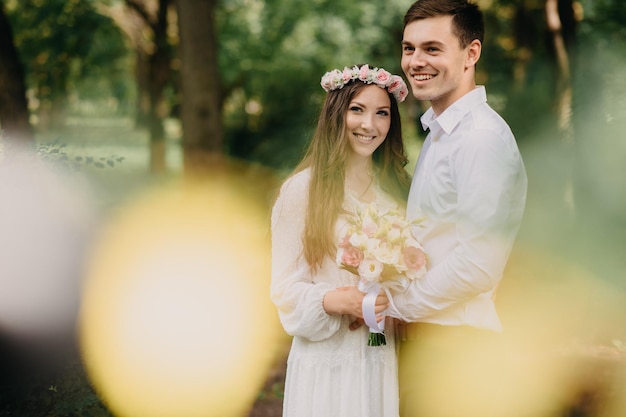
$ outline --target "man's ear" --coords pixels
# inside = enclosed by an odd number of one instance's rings
[[[474,67],[478,61],[480,57],[482,49],[482,44],[477,38],[471,42],[467,48],[466,68]]]

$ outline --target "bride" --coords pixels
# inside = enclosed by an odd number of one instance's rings
[[[272,211],[272,272],[271,295],[284,329],[293,339],[287,365],[283,417],[353,416],[358,417],[398,417],[399,402],[396,352],[393,320],[386,320],[384,332],[388,344],[380,346],[368,346],[368,327],[363,325],[362,302],[365,294],[356,288],[357,276],[339,267],[336,261],[338,237],[347,229],[347,216],[373,204],[381,209],[398,210],[403,214],[411,179],[404,169],[407,162],[402,136],[398,104],[409,92],[402,78],[384,70],[363,65],[327,72],[320,83],[327,93],[314,135],[305,156],[294,172],[283,184]],[[389,306],[389,299],[381,292],[375,300],[375,314],[380,315]]]

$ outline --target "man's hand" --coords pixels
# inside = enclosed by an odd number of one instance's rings
[[[361,318],[357,318],[357,319],[350,323],[349,328],[351,331],[355,330],[359,328],[363,325],[365,324],[364,319]]]

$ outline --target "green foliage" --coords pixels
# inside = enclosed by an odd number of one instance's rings
[[[366,62],[400,74],[400,44],[403,15],[409,3],[403,0],[356,2],[344,0],[221,0],[217,10],[219,61],[227,147],[230,154],[282,169],[291,168],[300,157],[313,129],[324,94],[319,85],[320,76],[329,69]],[[13,24],[17,44],[28,72],[29,84],[41,103],[59,96],[72,101],[115,98],[116,103],[130,103],[133,88],[132,57],[122,36],[112,20],[98,12],[98,6],[115,2],[110,0],[6,0],[6,8]],[[554,107],[557,79],[553,52],[546,37],[544,0],[495,0],[485,3],[487,34],[479,67],[479,81],[487,84],[490,101],[511,124],[520,141],[531,140],[537,124],[553,130],[557,128]],[[626,3],[618,0],[582,0],[583,19],[578,24],[576,42],[571,49],[575,86],[575,105],[581,106],[596,92],[603,92],[602,105],[612,109],[612,118],[619,117],[624,107],[623,81],[618,72],[623,59],[612,51],[626,39]],[[100,113],[104,108],[103,99],[96,108]],[[521,68],[525,75],[519,78]]]
[[[15,34],[15,42],[26,70],[28,83],[41,107],[46,108],[53,100],[65,100],[71,94],[77,94],[80,82],[91,76],[106,81],[105,86],[120,97],[120,89],[127,89],[122,80],[127,79],[128,62],[121,61],[127,54],[122,35],[110,19],[97,11],[96,7],[100,2],[92,0],[21,0],[8,3],[7,11]],[[125,67],[119,66],[120,62],[124,63]]]
[[[45,161],[54,163],[57,166],[68,170],[72,172],[84,171],[93,168],[99,169],[114,168],[123,162],[125,157],[114,154],[104,156],[82,155],[77,155],[76,151],[72,152],[68,152],[68,146],[58,139],[42,143],[38,141],[34,146],[34,152]],[[4,155],[11,154],[15,151],[15,144],[0,131],[0,163]]]
[[[300,157],[314,125],[324,93],[318,84],[323,73],[333,68],[367,62],[376,66],[381,66],[395,73],[399,73],[400,33],[402,16],[406,5],[399,1],[353,3],[352,1],[232,0],[224,2],[218,16],[220,40],[220,67],[223,78],[225,102],[225,122],[230,153],[281,168],[293,166]]]
[[[626,3],[620,0],[594,0],[589,6],[588,10],[590,11],[587,21],[597,28],[598,32],[614,40],[623,42],[626,37],[626,27],[624,23],[626,20]]]
[[[50,143],[37,143],[37,153],[46,160],[60,164],[72,170],[78,170],[90,167],[94,167],[99,169],[112,168],[123,161],[124,157],[116,155],[112,155],[96,157],[88,155],[82,156],[83,155],[68,156],[66,144],[55,141]]]
[[[623,215],[623,208],[626,203],[626,178],[621,174],[626,158],[626,144],[623,133],[626,129],[626,80],[623,75],[626,62],[626,50],[622,47],[626,42],[626,29],[623,24],[626,18],[626,4],[622,1],[601,0],[594,2],[594,7],[589,9],[587,17],[580,27],[580,43],[574,66],[574,119],[577,146],[575,178],[581,206],[589,210],[592,216],[608,226],[601,229],[606,231],[606,237],[614,234],[619,236],[619,241],[623,241],[622,236],[626,222]]]

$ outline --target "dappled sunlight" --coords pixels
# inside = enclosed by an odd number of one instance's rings
[[[266,377],[279,346],[280,328],[275,311],[269,300],[269,222],[266,208],[229,175],[218,175],[204,181],[173,185],[152,191],[122,207],[103,233],[90,264],[88,281],[83,294],[80,331],[83,356],[89,376],[111,410],[118,416],[244,416]]]

